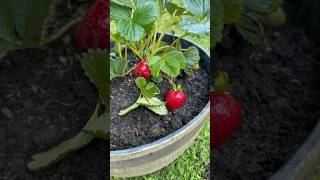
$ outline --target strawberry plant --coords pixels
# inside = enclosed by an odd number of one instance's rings
[[[188,35],[201,36],[208,34],[210,25],[210,8],[209,1],[195,0],[160,1],[146,0],[139,1],[135,0],[129,1],[115,0],[111,0],[110,8],[111,12],[111,38],[114,44],[114,52],[111,57],[110,70],[110,80],[114,78],[119,78],[132,74],[135,79],[135,83],[140,91],[140,96],[134,104],[120,111],[119,114],[121,116],[126,114],[140,106],[146,107],[158,115],[166,115],[168,110],[174,110],[178,108],[183,104],[187,97],[183,92],[183,88],[181,84],[176,84],[175,80],[180,74],[191,76],[194,70],[200,69],[198,63],[200,59],[199,53],[197,48],[192,46],[186,49],[181,48],[180,39]],[[156,96],[160,94],[160,89],[156,86],[163,81],[171,83],[172,89],[168,89],[166,99],[165,103]],[[172,42],[168,44],[163,40],[166,34],[174,35],[174,27],[178,27],[184,33],[179,37],[175,38]],[[137,62],[128,58],[128,52],[133,54],[140,60]]]

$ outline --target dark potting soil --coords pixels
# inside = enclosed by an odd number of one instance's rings
[[[95,140],[86,147],[72,154],[57,164],[44,171],[38,172],[28,172],[27,165],[31,160],[31,156],[36,153],[45,151],[53,147],[61,142],[70,138],[80,132],[94,110],[99,98],[95,88],[84,74],[82,67],[78,61],[85,51],[75,47],[72,42],[72,32],[66,34],[59,40],[53,43],[48,46],[37,49],[23,50],[12,52],[0,59],[0,180],[70,180],[74,179],[85,180],[98,180],[105,179],[109,165],[107,161],[106,154],[108,147],[105,141]],[[57,18],[56,27],[60,25],[72,18],[71,13],[76,14],[78,8],[86,9],[89,2],[73,1],[57,2],[57,6],[59,10],[57,14],[61,19]],[[66,2],[71,2],[70,6],[66,6]]]
[[[221,149],[213,151],[211,162],[211,178],[219,180],[228,180],[267,179],[273,174],[290,159],[306,139],[313,129],[319,120],[320,96],[320,74],[319,70],[320,66],[320,52],[312,42],[305,36],[303,31],[297,30],[287,27],[278,32],[274,33],[271,40],[272,52],[267,52],[264,45],[252,46],[241,43],[235,47],[229,50],[218,51],[217,56],[214,60],[214,66],[216,70],[223,70],[228,72],[233,83],[233,93],[240,102],[243,109],[243,115],[240,128],[232,138],[224,144]]]
[[[144,107],[140,107],[130,112],[124,116],[118,116],[119,111],[133,104],[138,99],[140,92],[134,83],[134,79],[131,74],[123,78],[116,78],[112,80],[111,97],[111,110],[110,114],[111,118],[110,127],[110,146],[111,150],[118,150],[150,143],[175,131],[185,125],[203,109],[208,102],[209,98],[209,78],[204,70],[199,70],[191,77],[186,78],[186,76],[176,79],[177,83],[182,84],[183,89],[187,96],[187,99],[183,106],[165,116],[160,116],[155,114]],[[158,85],[161,92],[159,98],[164,101],[165,92],[172,86],[166,81],[164,81]]]

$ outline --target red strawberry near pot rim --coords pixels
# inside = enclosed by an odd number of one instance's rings
[[[178,85],[176,89],[169,89],[167,92],[165,97],[166,101],[166,105],[168,109],[168,110],[172,111],[177,109],[183,105],[187,98],[187,97],[183,91],[181,85]]]
[[[93,48],[110,49],[110,42],[109,31],[110,23],[109,4],[109,0],[97,0],[90,8],[85,18],[84,19],[80,24],[76,32],[74,39],[76,44],[83,48]]]
[[[150,78],[151,74],[151,71],[148,64],[145,60],[142,59],[136,66],[136,67],[133,72],[134,77],[144,77],[146,79]]]
[[[239,102],[228,92],[230,88],[229,79],[227,73],[221,72],[215,80],[214,87],[214,92],[212,92],[210,100],[210,119],[211,131],[210,135],[211,143],[211,148],[216,149],[228,139],[232,137],[232,136],[239,127],[241,119],[242,113],[241,106]]]

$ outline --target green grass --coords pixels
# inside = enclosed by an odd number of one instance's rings
[[[195,180],[199,180],[206,179],[207,171],[209,170],[210,156],[210,126],[209,121],[207,121],[195,142],[177,159],[172,163],[168,166],[156,172],[149,175],[144,176],[135,178],[117,178],[111,177],[111,180],[118,180],[122,179],[129,180],[165,180],[169,179],[182,180],[188,180],[190,179]]]

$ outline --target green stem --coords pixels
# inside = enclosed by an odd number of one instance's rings
[[[165,54],[166,53],[174,47],[174,45],[184,37],[188,34],[186,33],[183,34],[183,35],[174,40],[170,46],[164,53]]]
[[[122,56],[121,43],[117,41],[117,44],[119,56],[121,58],[124,56]]]
[[[178,10],[175,10],[170,21],[170,22],[165,29],[167,29],[166,31],[162,32],[159,38],[158,37],[158,42],[156,44],[156,49],[158,49],[162,41],[162,40],[166,34],[166,33],[170,31],[170,27],[173,25],[175,16],[177,11]]]
[[[173,80],[169,77],[164,74],[161,74],[164,78],[168,80],[172,87],[175,87],[176,86],[174,82],[174,80]]]
[[[156,49],[156,44],[157,38],[156,40],[157,34],[157,30],[158,26],[157,28],[158,24],[158,19],[157,22],[155,24],[155,28],[153,38],[152,44],[151,57],[153,57],[154,53],[154,52]]]
[[[137,67],[135,66],[131,67],[125,74],[125,77],[127,75],[131,72]]]
[[[125,50],[125,60],[127,60],[127,49],[128,43],[126,43]]]
[[[73,19],[67,23],[60,29],[56,32],[55,32],[47,38],[41,43],[41,47],[42,46],[49,44],[58,39],[64,34],[68,31],[74,26],[80,22],[82,21],[83,17],[78,17],[80,18]]]
[[[141,98],[141,93],[140,95],[136,102],[128,107],[122,110],[119,110],[121,111],[117,114],[120,116],[122,116],[139,107],[140,105],[137,103],[140,98]]]
[[[166,49],[171,47],[168,45],[167,46],[163,46],[157,49],[158,50],[154,53],[156,54],[157,52],[161,52],[161,51]]]
[[[135,48],[129,45],[129,48],[138,56],[139,56],[140,59],[144,59],[143,58]]]

